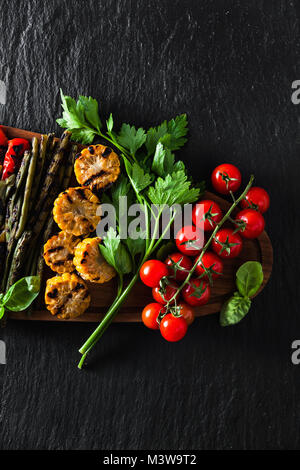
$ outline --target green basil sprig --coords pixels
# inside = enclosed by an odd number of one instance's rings
[[[254,261],[247,261],[236,271],[236,284],[238,291],[235,292],[234,295],[223,304],[220,315],[220,322],[221,326],[226,326],[235,324],[241,321],[245,317],[249,310],[251,305],[251,301],[250,297],[254,296],[259,289],[263,281],[263,272],[261,263]]]
[[[29,276],[20,279],[14,284],[10,288],[6,293],[0,295],[0,320],[4,315],[6,309],[17,312],[25,310],[29,307],[39,294],[40,288],[40,276]]]

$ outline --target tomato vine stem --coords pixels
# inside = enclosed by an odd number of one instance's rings
[[[216,226],[208,240],[204,246],[199,256],[194,264],[185,280],[184,280],[166,306],[166,311],[168,310],[168,306],[175,301],[178,295],[186,284],[188,283],[198,264],[200,264],[203,256],[209,247],[215,236],[218,231],[221,227],[226,221],[228,219],[230,219],[230,215],[237,206],[239,202],[243,199],[249,190],[253,183],[254,177],[255,176],[251,175],[250,179],[245,189],[241,195],[236,199],[234,197],[234,202],[218,224]]]

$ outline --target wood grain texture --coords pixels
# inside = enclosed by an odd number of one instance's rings
[[[213,283],[212,294],[209,303],[201,307],[195,307],[195,316],[201,316],[219,312],[224,301],[236,290],[235,281],[235,272],[242,263],[246,261],[258,261],[262,263],[264,277],[264,281],[259,291],[260,293],[269,280],[272,271],[273,257],[273,251],[271,242],[266,232],[265,232],[256,240],[244,240],[242,253],[238,258],[224,261],[224,273],[222,277]],[[72,320],[59,320],[57,316],[53,316],[47,311],[45,305],[42,310],[34,311],[29,317],[26,313],[18,312],[10,312],[9,317],[15,320],[47,321],[86,322],[99,322],[114,299],[117,287],[115,281],[111,281],[101,286],[91,283],[87,283],[90,291],[92,300],[89,308],[85,314]],[[141,321],[141,312],[144,306],[153,300],[150,289],[138,282],[128,297],[124,305],[114,320],[118,322],[130,322]],[[7,136],[13,138],[18,136],[29,140],[36,136],[40,140],[40,134],[7,126],[3,126]],[[211,199],[217,202],[220,206],[224,213],[231,205],[225,200],[213,193],[206,192],[205,199]],[[44,281],[50,277],[56,275],[51,270],[47,270]],[[44,293],[45,285],[43,282],[42,291]],[[58,227],[55,233],[59,231]]]
[[[299,297],[300,259],[299,178],[299,108],[291,103],[291,82],[300,78],[300,8],[296,0],[159,0],[50,0],[2,0],[0,14],[0,78],[7,84],[7,104],[0,107],[0,123],[35,131],[60,131],[54,120],[61,115],[59,88],[73,97],[83,94],[98,98],[104,119],[113,111],[117,128],[123,121],[147,127],[187,111],[190,132],[188,143],[178,156],[184,160],[195,179],[209,179],[212,168],[226,160],[240,167],[245,183],[253,172],[256,185],[265,187],[271,194],[271,208],[266,214],[266,224],[274,249],[274,262],[271,280],[253,302],[249,315],[236,327],[220,328],[216,314],[197,319],[182,342],[170,345],[138,323],[112,325],[90,356],[87,370],[76,370],[79,348],[95,328],[86,323],[31,322],[11,321],[0,334],[7,347],[7,365],[0,367],[0,449],[180,449],[300,449],[299,367],[291,363],[291,342],[300,337]]]

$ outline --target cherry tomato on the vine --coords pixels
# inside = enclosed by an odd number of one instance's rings
[[[195,256],[200,253],[201,249],[203,248],[204,238],[204,233],[199,228],[189,225],[190,226],[185,226],[181,228],[178,232],[176,236],[176,245],[180,252],[189,256]]]
[[[14,173],[19,169],[25,151],[30,149],[30,143],[26,139],[20,138],[15,138],[8,141],[8,148],[5,155],[3,165],[2,180],[4,180]]]
[[[184,281],[188,275],[192,267],[192,260],[182,253],[178,252],[177,252],[170,255],[169,255],[165,261],[166,265],[169,266],[169,275],[170,277],[174,277],[176,281]]]
[[[163,305],[169,302],[176,293],[178,289],[178,285],[176,283],[172,282],[169,284],[163,285],[161,286],[153,287],[152,291],[152,295],[155,301]],[[176,298],[177,299],[179,298],[179,294]]]
[[[151,329],[157,330],[159,329],[159,325],[157,321],[157,319],[159,315],[164,309],[164,308],[161,304],[152,302],[144,307],[142,314],[142,320],[145,326]]]
[[[190,305],[194,306],[198,306],[206,304],[209,300],[210,296],[210,288],[209,284],[205,281],[201,279],[195,278],[197,279],[192,279],[183,287],[182,291],[182,295],[185,301]]]
[[[184,302],[179,302],[178,306],[180,313],[182,316],[186,321],[188,325],[188,326],[192,324],[195,318],[194,312],[192,307],[188,304]]]
[[[237,191],[241,184],[241,174],[238,168],[231,164],[224,163],[216,167],[213,172],[211,178],[214,189],[218,192],[222,194],[227,194]]]
[[[240,230],[239,232],[244,238],[251,239],[257,238],[264,230],[265,224],[264,218],[261,213],[253,209],[244,209],[238,213],[235,219],[237,221],[242,221],[244,225],[244,229]]]
[[[203,275],[203,279],[208,280],[217,278],[222,275],[224,266],[223,265],[223,261],[215,253],[207,251],[203,256],[201,260],[200,264],[197,264],[195,271],[199,277]],[[205,275],[205,268],[205,267],[207,272]],[[199,257],[195,260],[197,261]]]
[[[219,230],[215,236],[212,242],[212,248],[214,252],[222,258],[233,258],[238,256],[242,249],[242,239],[238,233],[234,233],[234,229],[226,228],[222,228],[224,229]]]
[[[162,335],[167,341],[171,342],[175,342],[180,340],[186,335],[188,327],[186,320],[181,316],[177,317],[170,313],[169,312],[162,320],[160,324],[160,331]]]
[[[259,187],[251,187],[244,199],[241,202],[241,206],[246,209],[247,208],[256,209],[262,214],[268,210],[270,203],[270,199],[268,194],[263,188]]]
[[[207,231],[212,231],[216,227],[217,223],[221,221],[223,215],[221,209],[217,203],[211,200],[202,200],[195,205],[193,209],[192,216],[193,223],[202,230]]]
[[[140,277],[143,283],[148,286],[152,288],[158,286],[160,281],[164,276],[168,276],[169,273],[168,268],[164,263],[158,260],[147,260],[142,266],[140,270]]]

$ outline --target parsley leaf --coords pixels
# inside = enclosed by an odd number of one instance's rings
[[[77,105],[77,107],[79,102],[82,106],[84,113],[85,120],[89,123],[96,129],[100,131],[102,124],[99,115],[98,104],[97,100],[96,100],[91,97],[79,96],[79,101],[78,99]]]
[[[167,125],[167,121],[164,121],[162,124],[156,127],[152,128],[149,129],[147,133],[146,146],[149,155],[152,155],[155,151],[157,144],[164,135],[168,133]]]
[[[183,170],[179,170],[181,171],[174,172],[170,175],[167,175],[164,179],[160,177],[157,178],[155,185],[150,187],[148,191],[148,196],[152,203],[157,205],[161,205],[166,204],[170,206],[177,204],[185,204],[195,202],[199,197],[200,189],[191,187],[191,183],[188,179],[187,176]]]
[[[146,140],[146,136],[145,132],[141,127],[136,130],[135,126],[123,123],[118,138],[118,142],[124,147],[129,150],[132,155],[135,155],[136,151],[144,144]]]
[[[72,98],[63,94],[62,90],[60,90],[62,103],[63,113],[62,118],[57,119],[57,122],[61,127],[66,128],[71,131],[73,140],[79,141],[83,144],[88,144],[93,141],[95,134],[99,133],[102,126],[98,110],[98,102],[94,99],[90,97],[80,96],[77,102]]]
[[[126,274],[132,272],[132,261],[130,256],[125,246],[121,241],[119,236],[111,226],[103,240],[103,244],[100,244],[99,247],[101,253],[107,262],[114,267],[119,274]]]
[[[72,140],[78,142],[82,143],[83,145],[87,145],[93,142],[94,138],[97,133],[98,132],[91,130],[93,129],[88,129],[82,128],[80,129],[72,128],[67,129],[72,133]]]
[[[161,142],[158,142],[154,156],[152,164],[152,171],[158,175],[162,177],[167,175],[181,170],[185,171],[185,166],[182,161],[174,162],[175,160],[174,154],[167,148],[165,148]]]
[[[178,149],[184,145],[187,140],[185,137],[188,131],[187,126],[187,118],[186,114],[182,114],[171,120],[169,122],[165,121],[157,127],[150,128],[147,133],[146,147],[149,155],[154,153],[158,142],[162,142],[165,147],[172,151]]]
[[[129,237],[125,240],[125,242],[133,258],[137,255],[139,255],[144,254],[145,250],[146,241],[145,237],[142,236],[136,239],[133,239]]]
[[[187,118],[186,114],[182,114],[168,122],[168,133],[169,133],[171,137],[170,144],[170,150],[176,150],[183,146],[186,142],[187,140],[185,137],[188,131],[187,126]]]
[[[125,164],[128,175],[132,184],[132,185],[137,193],[139,193],[151,184],[153,180],[153,175],[149,174],[150,173],[145,173],[143,169],[139,164],[135,163],[132,165],[127,161],[126,160]]]
[[[164,148],[161,142],[158,142],[156,148],[152,164],[152,171],[156,173],[159,176],[164,176],[171,173],[174,167],[174,156],[169,149],[164,149]]]

